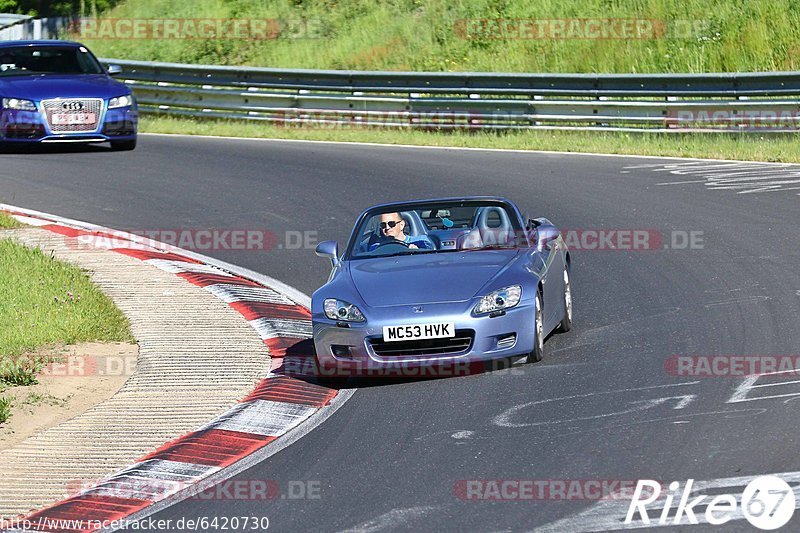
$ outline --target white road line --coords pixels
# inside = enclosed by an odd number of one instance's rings
[[[139,135],[185,138],[193,138],[219,140],[246,141],[282,143],[319,144],[362,146],[387,148],[470,151],[527,154],[536,154],[614,158],[657,160],[666,160],[692,162],[699,164],[712,162],[731,163],[757,163],[767,165],[787,165],[784,163],[696,158],[688,158],[672,156],[658,156],[627,154],[621,154],[586,152],[572,152],[545,150],[535,150],[467,147],[418,145],[362,142],[295,139],[263,138],[198,135],[166,133],[143,133]],[[660,166],[664,164],[641,165],[644,166]]]
[[[11,217],[22,223],[26,224],[30,226],[40,227],[42,226],[51,224],[51,222],[45,220],[18,215],[14,215]]]
[[[703,179],[699,180],[678,181],[668,182],[662,182],[655,184],[658,186],[675,185],[679,185],[697,183],[706,183],[707,181],[706,179]]]
[[[768,192],[779,192],[800,190],[800,186],[789,186],[795,184],[800,184],[800,165],[783,163],[775,164],[759,162],[693,162],[687,162],[656,165],[651,164],[643,165],[631,165],[624,167],[626,171],[633,169],[645,169],[655,172],[666,172],[678,176],[694,176],[702,179],[675,181],[664,181],[656,184],[660,186],[704,183],[708,190],[729,190],[734,191],[738,194],[750,194]]]
[[[766,396],[748,397],[748,394],[755,389],[759,389],[769,387],[775,387],[792,384],[800,383],[800,381],[781,382],[761,384],[756,384],[761,377],[769,374],[758,374],[760,375],[749,376],[741,382],[726,403],[731,404],[763,400],[786,398],[796,397],[800,396],[800,391],[789,393],[775,394]],[[797,370],[792,370],[788,372],[797,372]],[[776,374],[781,372],[771,373]]]
[[[394,509],[375,518],[362,523],[349,529],[343,530],[339,533],[375,533],[385,530],[390,530],[405,529],[409,526],[406,523],[412,520],[420,518],[439,508],[432,506],[419,506],[405,509]]]
[[[585,421],[622,415],[645,410],[661,405],[670,400],[678,400],[675,409],[685,408],[695,397],[695,395],[683,395],[631,401],[626,403],[634,407],[631,407],[610,413],[566,419],[551,420],[530,423],[512,422],[511,418],[521,411],[536,405],[560,401],[593,397],[596,396],[653,390],[676,387],[690,386],[700,383],[698,381],[682,383],[604,391],[553,398],[524,403],[507,409],[492,419],[492,423],[498,426],[515,428]]]

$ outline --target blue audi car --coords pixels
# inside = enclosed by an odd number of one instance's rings
[[[110,142],[112,150],[132,150],[136,147],[138,117],[135,99],[130,88],[110,76],[121,73],[121,68],[111,65],[107,70],[88,49],[79,43],[64,41],[0,41],[0,148],[27,143],[93,143]]]

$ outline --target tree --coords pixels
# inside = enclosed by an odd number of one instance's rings
[[[15,13],[42,17],[51,16],[75,16],[86,15],[84,10],[89,9],[91,14],[103,12],[116,4],[119,0],[22,0],[0,0],[0,12],[11,13]]]

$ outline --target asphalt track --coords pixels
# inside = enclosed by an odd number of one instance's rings
[[[274,530],[461,530],[474,531],[527,530],[556,523],[593,507],[596,501],[474,501],[457,497],[465,480],[661,480],[712,479],[800,471],[797,438],[799,385],[788,381],[731,401],[743,378],[691,378],[671,376],[664,364],[672,355],[800,354],[800,239],[797,191],[737,194],[735,190],[714,190],[695,177],[695,184],[657,185],[691,178],[626,167],[667,161],[579,155],[508,153],[346,145],[144,136],[133,153],[113,153],[101,148],[0,155],[0,201],[125,230],[193,228],[267,229],[275,233],[317,231],[316,238],[345,240],[355,216],[368,205],[389,200],[480,194],[508,196],[534,216],[547,216],[559,226],[578,230],[641,229],[660,231],[668,244],[672,230],[702,232],[702,248],[613,251],[573,250],[574,329],[548,339],[541,364],[466,377],[430,380],[355,382],[360,389],[333,417],[290,447],[237,476],[241,480],[277,480],[284,489],[293,481],[319,483],[319,498],[252,501],[233,498],[190,499],[162,511],[154,518],[267,516]],[[267,274],[310,294],[325,281],[329,266],[309,249],[283,249],[264,251],[211,250],[201,252]],[[741,519],[718,530],[754,530]],[[800,512],[787,527],[800,525]]]

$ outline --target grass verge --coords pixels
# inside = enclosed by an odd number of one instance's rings
[[[67,345],[91,341],[133,341],[127,320],[108,297],[93,285],[86,273],[77,267],[57,260],[38,249],[29,248],[8,239],[0,239],[0,307],[3,311],[0,315],[0,391],[11,386],[35,384],[38,373],[49,360],[31,354],[41,347],[58,343]],[[8,412],[8,402],[3,400],[0,404],[0,412]]]
[[[23,226],[17,220],[6,214],[0,211],[0,229],[8,229],[17,228]]]
[[[444,71],[672,73],[692,72],[800,70],[800,11],[795,0],[761,0],[750,2],[727,2],[720,0],[571,0],[325,0],[197,0],[189,3],[172,0],[127,0],[101,15],[109,19],[176,19],[190,22],[197,19],[274,19],[268,34],[253,33],[254,39],[236,37],[252,35],[220,27],[216,38],[191,38],[192,24],[159,33],[170,38],[139,39],[99,27],[71,36],[84,42],[101,57],[225,65],[244,65],[287,68]],[[653,30],[626,34],[610,31],[594,37],[583,31],[580,21],[651,21]]]
[[[767,134],[760,136],[756,134],[699,133],[687,134],[549,131],[485,132],[445,132],[351,128],[337,129],[306,127],[283,127],[266,124],[227,120],[197,120],[189,118],[160,116],[141,118],[140,127],[142,132],[265,138],[296,139],[436,146],[607,153],[635,155],[669,156],[780,162],[800,162],[800,134]]]
[[[10,417],[11,405],[11,399],[6,397],[0,397],[0,425],[4,422]]]

